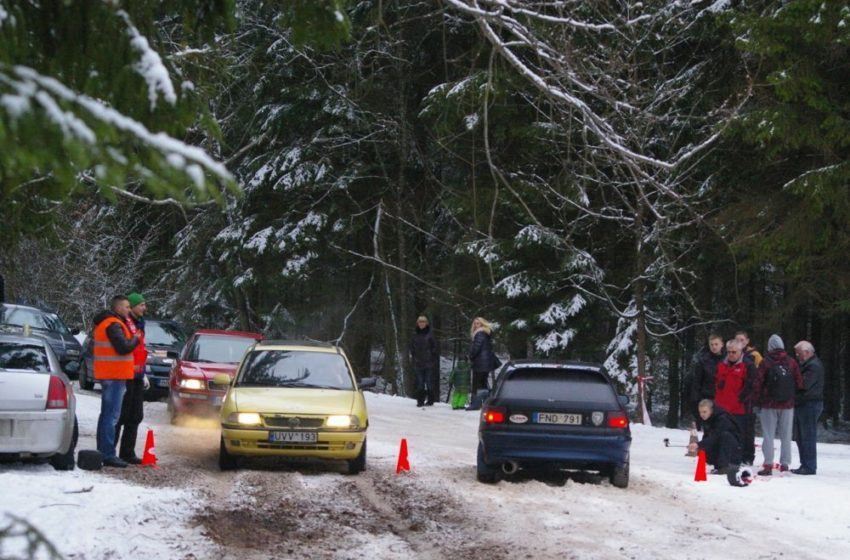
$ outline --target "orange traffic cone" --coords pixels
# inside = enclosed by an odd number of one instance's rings
[[[398,474],[402,471],[410,471],[410,467],[408,459],[408,451],[406,438],[402,438],[401,440],[398,460],[396,470],[396,474]]]
[[[151,466],[156,468],[157,464],[156,450],[154,443],[154,437],[152,429],[148,429],[147,434],[144,452],[141,462],[141,466]]]
[[[704,450],[699,450],[698,455],[698,459],[695,474],[694,481],[707,481],[706,470],[706,456]]]

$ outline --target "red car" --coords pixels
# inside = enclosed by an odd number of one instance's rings
[[[247,349],[263,338],[261,334],[250,332],[205,329],[196,331],[188,340],[170,373],[168,407],[173,424],[182,414],[205,415],[217,413],[228,386],[214,384],[213,377],[224,372],[232,378]]]

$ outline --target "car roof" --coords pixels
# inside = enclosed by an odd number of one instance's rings
[[[15,304],[3,302],[0,303],[0,307],[4,307],[20,309],[24,309],[36,311],[43,313],[51,313],[55,314],[55,311],[48,311],[39,307],[30,305]]]
[[[250,338],[257,340],[262,340],[263,335],[258,333],[244,331],[230,330],[206,329],[195,330],[192,336],[199,335],[229,336],[233,337]]]
[[[340,348],[329,343],[305,340],[262,340],[256,345],[254,349],[292,350],[296,350],[312,352],[318,352],[337,353],[341,351]]]
[[[512,360],[506,366],[512,369],[540,368],[575,369],[603,372],[604,368],[601,364],[595,363],[570,360],[552,360],[530,359],[525,359],[521,360]]]

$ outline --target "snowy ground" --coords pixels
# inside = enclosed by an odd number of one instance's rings
[[[594,476],[479,484],[474,477],[477,414],[440,405],[418,410],[410,400],[368,393],[370,417],[368,470],[357,477],[344,476],[342,467],[332,463],[259,463],[233,473],[217,471],[218,432],[213,421],[171,427],[163,403],[146,403],[146,425],[154,430],[160,468],[56,472],[48,465],[0,464],[0,528],[21,525],[9,516],[24,519],[48,537],[64,557],[78,559],[123,558],[447,558],[572,558],[576,559],[643,558],[850,558],[850,447],[838,444],[819,444],[819,475],[811,477],[789,475],[757,480],[746,489],[729,486],[724,477],[710,476],[707,482],[693,482],[695,459],[685,457],[683,448],[664,448],[663,438],[682,445],[688,441],[687,432],[634,425],[630,487],[623,491]],[[99,400],[96,393],[79,391],[80,449],[93,448]],[[400,438],[407,438],[412,473],[395,474]],[[22,556],[22,538],[0,540],[0,557]]]

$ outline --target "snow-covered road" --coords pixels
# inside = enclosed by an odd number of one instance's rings
[[[334,558],[601,558],[829,558],[850,558],[850,447],[838,444],[819,444],[819,475],[812,477],[788,476],[758,479],[748,488],[729,487],[724,477],[710,476],[708,482],[693,482],[695,459],[685,457],[683,448],[664,448],[663,439],[686,444],[687,432],[634,425],[630,487],[623,491],[594,476],[481,484],[475,482],[476,414],[439,405],[419,410],[411,400],[367,393],[370,417],[368,470],[358,476],[345,476],[341,464],[261,462],[235,472],[220,473],[217,468],[218,432],[214,422],[171,426],[163,403],[146,403],[145,425],[154,430],[160,467],[61,473],[46,465],[0,464],[0,526],[23,526],[9,515],[25,520],[48,537],[66,558],[85,559],[116,558]],[[93,448],[99,400],[95,392],[78,392],[81,449]],[[394,474],[401,438],[407,438],[411,473]],[[22,539],[0,540],[0,557],[21,553]]]

